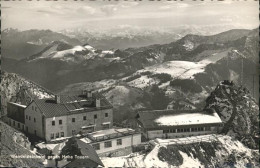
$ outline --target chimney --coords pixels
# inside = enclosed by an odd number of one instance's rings
[[[92,91],[88,90],[83,90],[83,95],[88,96],[86,97],[91,98],[92,96]]]
[[[97,108],[101,107],[101,103],[100,99],[96,99],[96,106]]]
[[[60,99],[60,95],[55,95],[55,101],[57,104],[61,103]]]
[[[92,97],[92,91],[88,91],[87,93],[87,97],[90,98]]]

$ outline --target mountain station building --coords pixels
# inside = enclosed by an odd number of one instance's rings
[[[56,95],[52,98],[38,99],[33,99],[28,106],[22,105],[16,102],[9,102],[7,105],[7,121],[10,125],[15,127],[23,131],[41,138],[47,141],[50,141],[64,137],[69,137],[75,135],[79,133],[83,134],[95,131],[112,128],[113,122],[113,107],[101,94],[97,93],[93,93],[89,91],[84,91],[75,95]]]
[[[209,134],[216,133],[221,130],[222,126],[222,122],[218,114],[214,111],[208,112],[204,111],[192,110],[156,110],[152,111],[139,111],[136,117],[138,122],[139,127],[140,127],[143,134],[147,139],[164,138],[175,138],[192,136]]]

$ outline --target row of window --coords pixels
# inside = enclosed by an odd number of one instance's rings
[[[31,116],[26,115],[26,119],[31,120]],[[36,122],[36,118],[34,118],[34,122]]]
[[[20,130],[21,126],[19,122],[18,123],[17,121],[17,126]],[[13,126],[16,127],[16,123],[14,119],[13,122]],[[9,124],[11,127],[11,119],[9,119]],[[24,125],[22,125],[22,129],[24,129]]]
[[[56,139],[57,138],[64,137],[64,132],[60,132],[59,134],[59,132],[55,134],[53,133],[51,133],[51,137],[50,135],[51,139],[54,139],[54,135]]]
[[[37,107],[32,106],[32,110],[34,111],[37,111]]]
[[[163,133],[175,133],[178,132],[176,133],[187,132],[195,132],[206,131],[210,131],[210,127],[196,127],[194,128],[187,128],[175,129],[163,130]]]
[[[112,141],[106,141],[105,143],[104,141],[104,146],[105,148],[109,148],[112,147]],[[95,143],[97,144],[92,144],[92,147],[96,150],[100,150],[100,143]],[[122,139],[117,139],[117,146],[122,145]]]
[[[86,120],[88,118],[85,116],[83,116],[83,120]],[[59,125],[62,125],[62,120],[59,120]],[[97,114],[95,114],[94,117],[94,119],[97,119]],[[75,122],[76,119],[74,118],[72,118],[72,122]],[[52,121],[52,125],[55,126],[55,121]],[[105,117],[108,117],[108,113],[105,113]]]
[[[62,120],[59,120],[59,125],[62,125]],[[55,126],[55,121],[52,121],[52,125]]]

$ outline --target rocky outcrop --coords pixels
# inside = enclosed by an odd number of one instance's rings
[[[258,114],[259,107],[255,100],[252,97],[247,89],[241,86],[237,86],[232,82],[228,81],[224,81],[219,83],[215,89],[207,99],[205,108],[211,108],[215,110],[219,115],[224,123],[223,133],[228,134],[238,139],[247,146],[251,148],[258,148],[258,143],[259,137],[258,135],[259,129],[258,125],[259,121],[259,112]]]

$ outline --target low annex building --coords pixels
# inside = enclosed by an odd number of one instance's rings
[[[157,110],[153,111],[139,111],[136,117],[138,121],[140,127],[145,137],[149,139],[162,138],[174,138],[192,136],[209,134],[216,133],[221,130],[222,125],[222,121],[218,115],[215,111],[208,112],[204,111],[192,110]]]
[[[99,155],[100,154],[109,154],[109,153],[117,151],[117,150],[130,148],[137,145],[141,144],[141,133],[129,128],[112,128],[112,129],[96,131],[96,132],[89,133],[86,137],[81,139],[83,142],[88,143],[93,146],[93,147]]]
[[[27,132],[34,135],[46,140],[49,141],[64,137],[69,137],[77,134],[82,132],[82,134],[99,130],[112,128],[113,122],[113,111],[112,106],[101,94],[85,91],[72,95],[56,95],[55,97],[42,99],[34,99],[27,106],[12,102],[8,103],[7,111],[8,123],[13,126],[18,127],[23,131]]]
[[[52,154],[54,158],[48,159],[47,160],[47,164],[44,166],[49,167],[96,167],[100,167],[100,166],[104,167],[104,165],[97,154],[95,150],[92,146],[81,141],[75,137],[71,137],[67,141],[57,145],[53,150]]]

